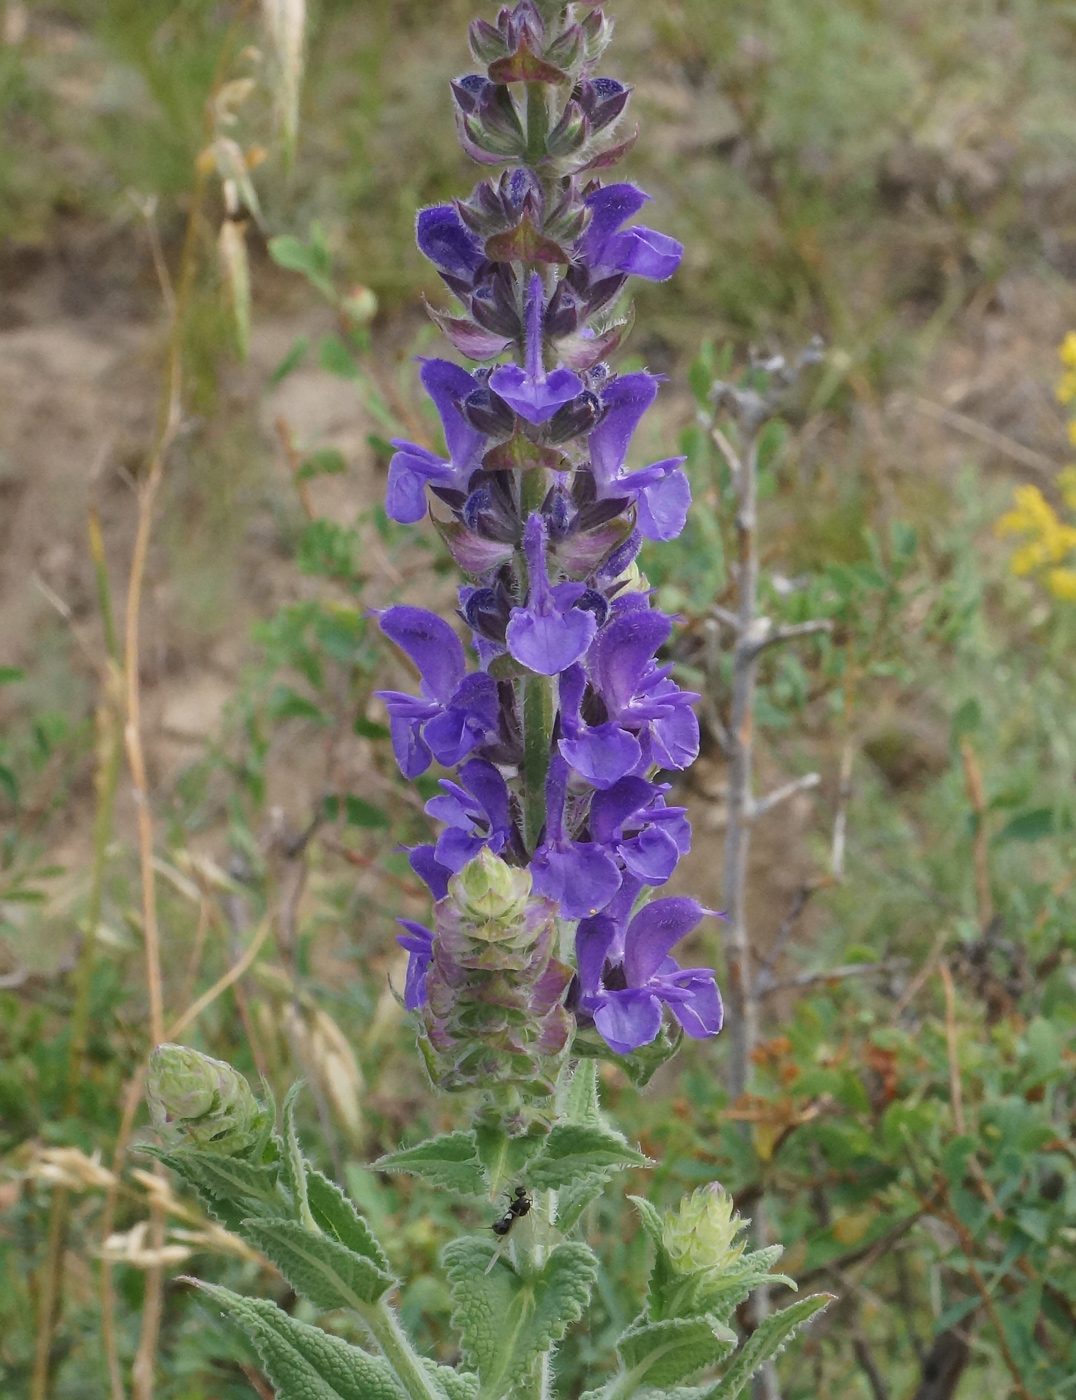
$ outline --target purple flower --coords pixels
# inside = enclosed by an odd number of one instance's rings
[[[675,897],[656,900],[644,906],[629,922],[622,938],[618,921],[606,913],[582,921],[577,928],[576,943],[581,1011],[590,1016],[602,1037],[617,1054],[628,1054],[655,1039],[661,1028],[663,1008],[667,1006],[688,1035],[696,1039],[716,1035],[722,1027],[723,1009],[714,973],[707,969],[682,969],[670,955],[672,947],[695,928],[707,911],[692,899]]]
[[[408,849],[408,858],[412,869],[427,886],[435,902],[445,898],[448,892],[448,883],[453,872],[437,860],[435,848],[432,844],[424,844]]]
[[[571,841],[565,829],[565,808],[567,796],[568,766],[562,757],[554,756],[551,762],[546,787],[547,822],[545,843],[535,852],[531,865],[534,888],[538,893],[559,903],[561,916],[566,919],[577,919],[596,914],[615,896],[622,882],[621,874],[613,857],[599,843]]]
[[[424,808],[427,814],[446,824],[446,829],[439,835],[434,850],[435,860],[454,874],[458,872],[486,846],[495,854],[503,851],[513,838],[508,791],[504,778],[493,764],[481,759],[471,759],[459,770],[460,784],[445,779],[441,779],[442,794],[431,799]]]
[[[586,680],[582,667],[573,666],[561,675],[559,689],[561,723],[564,736],[559,742],[560,753],[582,777],[598,789],[607,789],[640,766],[642,759],[642,750],[637,738],[612,720],[595,726],[585,724],[580,715]]]
[[[588,195],[585,202],[591,213],[590,223],[578,246],[578,250],[592,275],[616,273],[639,276],[648,280],[665,281],[676,272],[683,254],[683,246],[675,239],[642,226],[622,230],[623,224],[641,210],[651,197],[637,187],[626,182],[602,187]]]
[[[641,419],[656,397],[658,379],[643,371],[614,378],[602,390],[603,417],[589,436],[591,463],[599,500],[625,496],[636,500],[638,527],[647,539],[665,542],[677,537],[685,524],[691,500],[690,484],[680,467],[685,458],[670,458],[636,471],[624,471],[625,462],[632,437]]]
[[[635,733],[642,745],[644,759],[669,769],[687,768],[699,754],[699,728],[692,706],[699,696],[681,690],[669,677],[671,667],[657,667],[652,660],[654,653],[668,638],[672,629],[670,619],[654,609],[635,607],[617,612],[601,630],[586,659],[592,686],[604,702],[609,718]]]
[[[680,858],[690,847],[690,828],[682,808],[665,808],[662,794],[666,789],[638,777],[625,777],[608,789],[596,793],[591,805],[589,821],[591,839],[616,853],[628,872],[644,885],[663,885],[671,876]]]
[[[467,673],[463,646],[450,625],[431,611],[400,605],[379,615],[380,629],[408,655],[421,673],[421,697],[394,691],[376,692],[388,709],[394,754],[405,777],[415,778],[428,768],[433,758],[446,766],[454,766],[498,727],[499,708],[496,683],[486,672]]]
[[[584,584],[569,582],[551,586],[545,559],[546,528],[543,518],[538,512],[530,514],[524,533],[524,550],[528,567],[528,594],[526,607],[513,608],[506,632],[507,649],[513,658],[537,673],[550,676],[560,673],[586,655],[597,630],[597,620],[593,611],[576,606],[588,591]]]
[[[398,923],[407,931],[406,936],[397,936],[397,943],[410,954],[406,976],[404,1002],[406,1009],[414,1012],[426,1002],[426,981],[428,969],[432,958],[434,934],[422,925],[406,919],[398,919]]]
[[[579,377],[566,369],[557,369],[548,374],[544,371],[542,350],[544,299],[542,278],[535,272],[528,283],[526,310],[526,347],[525,366],[507,365],[495,370],[490,379],[490,388],[503,399],[527,422],[537,424],[547,421],[563,405],[581,393],[584,387]]]
[[[481,240],[465,226],[454,205],[442,205],[420,210],[417,221],[416,241],[419,249],[435,266],[452,290],[472,288],[476,275],[486,261]]]
[[[401,523],[414,523],[426,515],[425,486],[429,484],[462,489],[480,462],[487,438],[465,418],[458,405],[476,389],[474,378],[463,369],[449,361],[435,359],[424,361],[419,377],[436,405],[442,423],[450,460],[444,461],[425,448],[401,439],[393,439],[392,444],[397,450],[390,463],[386,502],[387,515]]]

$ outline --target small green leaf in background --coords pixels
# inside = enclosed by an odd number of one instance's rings
[[[347,465],[343,454],[336,448],[323,448],[306,455],[296,475],[301,481],[324,475],[340,475],[346,473]]]
[[[371,721],[362,716],[358,716],[353,722],[353,730],[358,736],[373,740],[386,740],[391,736],[388,726]]]
[[[314,702],[302,696],[288,686],[277,685],[269,697],[268,710],[271,717],[275,720],[294,718],[311,719],[321,723],[330,723],[329,719]]]
[[[360,372],[351,354],[343,342],[336,336],[326,336],[320,342],[318,355],[320,368],[340,378],[354,380],[360,378]]]
[[[270,377],[270,384],[275,387],[297,369],[303,362],[309,350],[309,338],[304,335],[299,335],[272,373]]]
[[[20,668],[9,666],[0,666],[0,685],[8,684],[21,681],[25,678],[24,673]]]
[[[972,697],[962,703],[955,712],[951,721],[951,743],[956,745],[961,738],[978,730],[982,724],[982,712],[980,704],[977,698]]]
[[[350,825],[367,829],[385,829],[391,826],[390,819],[385,812],[360,798],[348,794],[344,799],[344,810],[346,822]]]
[[[292,235],[281,235],[270,239],[268,245],[270,256],[277,265],[291,271],[300,272],[320,292],[329,300],[335,301],[336,295],[332,280],[332,263],[321,231],[316,224],[311,230],[311,240],[309,244]]]
[[[1034,842],[1055,834],[1058,825],[1053,808],[1040,807],[1026,812],[1011,819],[994,838],[995,844],[1003,844],[1016,841],[1023,842]]]

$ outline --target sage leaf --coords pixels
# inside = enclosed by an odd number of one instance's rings
[[[393,1284],[395,1280],[365,1255],[358,1254],[328,1235],[314,1233],[293,1220],[247,1220],[243,1222],[242,1235],[270,1259],[297,1291],[324,1310],[344,1308],[362,1312],[364,1307],[376,1303]]]

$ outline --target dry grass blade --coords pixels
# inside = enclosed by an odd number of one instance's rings
[[[273,50],[274,68],[273,90],[282,134],[286,158],[289,164],[294,157],[299,121],[299,106],[304,64],[304,48],[306,25],[306,0],[262,0],[262,10],[265,27]]]

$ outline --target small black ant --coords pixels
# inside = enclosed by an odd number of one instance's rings
[[[491,1227],[494,1233],[501,1237],[507,1236],[516,1220],[528,1214],[532,1207],[532,1201],[523,1186],[517,1186],[506,1212],[499,1220],[495,1221]]]

